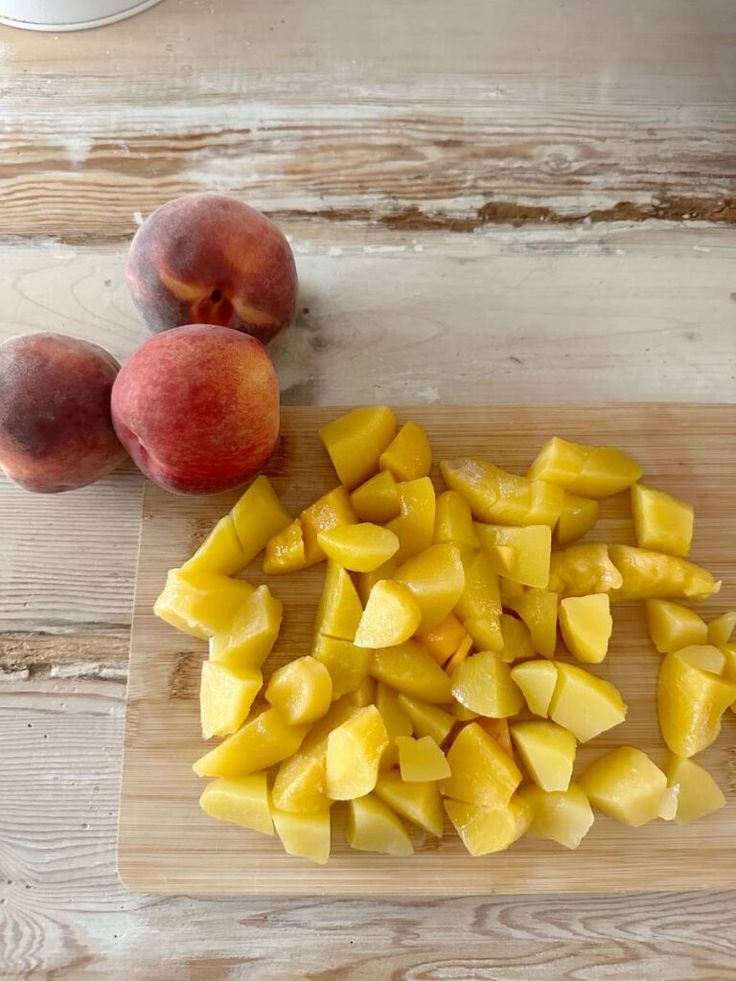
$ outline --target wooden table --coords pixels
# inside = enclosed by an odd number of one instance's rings
[[[0,254],[0,337],[31,329],[59,330],[94,339],[122,358],[147,336],[123,283],[123,253],[138,221],[160,202],[188,190],[211,189],[236,194],[276,216],[292,238],[303,286],[298,324],[272,346],[288,403],[666,399],[732,401],[736,392],[736,8],[730,0],[562,0],[468,0],[454,6],[442,0],[251,0],[167,0],[143,16],[100,31],[56,37],[0,30]],[[56,978],[375,978],[726,978],[736,972],[736,894],[608,895],[533,898],[489,898],[426,902],[161,899],[128,894],[115,879],[115,838],[128,639],[142,480],[129,464],[91,489],[55,498],[33,497],[0,482],[0,974]]]

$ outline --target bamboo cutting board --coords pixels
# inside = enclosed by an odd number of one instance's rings
[[[719,741],[697,759],[713,773],[729,800],[726,808],[699,823],[683,828],[659,821],[640,829],[626,828],[601,815],[578,851],[571,852],[549,842],[522,840],[506,853],[472,859],[449,828],[441,842],[422,834],[414,835],[416,854],[407,860],[351,851],[344,841],[337,808],[331,861],[324,868],[284,854],[278,840],[206,818],[196,803],[203,784],[191,771],[191,763],[205,751],[198,723],[198,684],[205,643],[177,632],[153,616],[151,608],[169,569],[182,563],[239,495],[204,498],[175,497],[147,483],[144,497],[141,541],[132,632],[118,850],[119,872],[127,886],[145,892],[216,894],[390,895],[395,896],[733,887],[736,877],[736,717],[728,712]],[[614,445],[629,451],[643,465],[646,481],[696,504],[695,538],[692,556],[725,582],[721,594],[699,607],[707,618],[736,605],[736,405],[649,405],[418,407],[396,411],[400,421],[413,418],[427,428],[437,458],[482,453],[504,468],[523,472],[544,440],[553,434],[581,441]],[[608,660],[595,669],[619,686],[630,708],[626,723],[579,749],[577,772],[601,752],[623,743],[636,744],[661,764],[667,758],[657,728],[654,692],[659,657],[648,642],[640,603],[614,608],[614,634]],[[284,408],[281,445],[267,472],[293,514],[337,482],[317,435],[318,427],[341,412],[332,408]],[[290,577],[263,577],[258,559],[243,575],[257,583],[265,581],[285,604],[284,622],[279,642],[265,666],[266,675],[286,660],[309,652],[312,620],[324,572],[324,565]],[[589,538],[633,543],[626,493],[603,503],[601,519]]]

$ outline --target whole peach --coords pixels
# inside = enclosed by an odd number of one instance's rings
[[[186,324],[199,323],[226,326],[248,333],[267,343],[293,320],[297,298],[297,275],[292,251],[285,237],[275,224],[255,209],[233,198],[208,193],[193,193],[174,199],[155,210],[137,231],[129,251],[127,275],[132,295],[149,328],[155,333]]]
[[[50,493],[80,488],[111,472],[127,455],[113,430],[110,408],[111,389],[119,368],[117,361],[102,348],[80,339],[50,332],[40,332],[13,337],[0,344],[0,465],[11,479],[25,489],[41,493]]]
[[[154,336],[137,349],[121,369],[112,391],[112,411],[114,426],[123,445],[146,476],[166,490],[184,494],[209,494],[237,487],[262,468],[275,449],[279,432],[279,390],[277,376],[267,352],[261,343],[248,335],[215,325],[186,325]]]

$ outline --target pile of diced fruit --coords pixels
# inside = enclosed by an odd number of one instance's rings
[[[324,864],[330,855],[332,804],[346,802],[346,839],[353,848],[402,856],[414,851],[404,821],[441,838],[445,813],[472,856],[504,850],[526,833],[575,849],[593,825],[594,809],[634,827],[659,818],[688,822],[721,808],[725,799],[712,777],[691,758],[716,740],[724,711],[736,703],[736,645],[730,644],[736,613],[726,613],[707,625],[695,611],[674,600],[702,601],[720,589],[709,572],[687,560],[693,532],[693,507],[640,481],[641,470],[629,456],[615,448],[586,446],[552,437],[523,477],[506,472],[484,459],[464,458],[439,462],[446,489],[437,495],[430,475],[432,453],[426,434],[414,421],[399,427],[387,406],[353,409],[319,431],[341,483],[292,520],[264,475],[255,481],[187,563],[171,572],[154,611],[173,626],[209,642],[209,658],[202,664],[201,719],[204,738],[227,736],[193,765],[198,776],[217,778],[207,785],[199,802],[208,815],[271,835],[275,828],[287,852]],[[572,781],[577,746],[624,722],[627,708],[617,687],[588,670],[607,656],[612,629],[611,603],[644,600],[651,638],[662,658],[656,696],[661,732],[672,756],[664,772],[642,750],[626,745],[604,753]],[[265,689],[265,705],[248,715],[263,686],[262,667],[279,633],[283,606],[270,590],[232,577],[264,550],[264,574],[290,574],[325,561],[324,587],[315,617],[312,651],[273,671]],[[637,545],[573,544],[597,521],[600,499],[630,489]],[[558,626],[566,649],[578,663],[556,659]]]

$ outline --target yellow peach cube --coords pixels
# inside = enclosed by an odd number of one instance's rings
[[[285,528],[269,539],[266,544],[262,568],[265,575],[287,574],[300,571],[307,567],[307,563],[304,539],[303,527],[300,519],[296,519]]]
[[[513,743],[527,771],[533,780],[543,791],[565,791],[569,787],[577,749],[575,737],[568,731],[552,722],[537,720],[517,723],[510,727]]]
[[[405,782],[429,782],[448,778],[451,774],[445,755],[431,736],[426,736],[416,739],[409,736],[400,736],[396,740],[401,778]]]
[[[389,743],[381,759],[379,769],[388,769],[396,764],[398,760],[397,738],[403,736],[410,736],[412,732],[412,723],[400,703],[400,697],[391,689],[385,685],[379,683],[376,687],[375,704],[382,717],[388,737]]]
[[[329,455],[341,483],[350,489],[362,483],[378,470],[380,455],[394,438],[396,427],[395,417],[391,409],[385,406],[374,406],[354,409],[324,426],[319,430],[319,436]]]
[[[336,699],[359,688],[369,673],[372,659],[372,651],[366,648],[359,648],[351,641],[320,634],[315,641],[311,655],[326,667],[331,677],[333,698]]]
[[[693,534],[694,512],[693,506],[662,491],[640,484],[634,484],[631,489],[631,502],[637,546],[684,557],[689,553]]]
[[[472,552],[480,547],[480,542],[476,533],[469,504],[458,492],[450,490],[437,495],[435,517],[434,544],[447,543],[455,544],[464,552]]]
[[[528,471],[529,478],[542,479],[559,485],[575,494],[597,499],[610,496],[626,489],[636,482],[642,475],[641,469],[629,455],[618,449],[606,447],[596,447],[570,442],[554,436],[544,446]]]
[[[325,554],[345,569],[357,572],[370,572],[387,562],[399,549],[399,538],[388,529],[371,523],[360,523],[340,526],[321,532],[318,536],[318,544]]]
[[[373,649],[391,647],[401,644],[412,636],[419,626],[421,618],[421,607],[407,586],[391,580],[382,580],[375,584],[369,596],[358,627],[355,638],[355,646]]]
[[[710,622],[707,627],[707,643],[720,647],[729,644],[735,628],[736,628],[736,611],[730,611],[721,615]],[[702,643],[704,640],[695,640],[688,643]]]
[[[460,552],[456,545],[444,543],[431,546],[422,552],[406,560],[397,570],[394,576],[395,581],[403,584],[409,589],[419,606],[421,613],[421,629],[427,630],[437,626],[450,614],[463,593],[465,582],[465,574]]]
[[[269,540],[287,528],[291,522],[291,517],[276,494],[269,480],[265,475],[258,476],[242,495],[231,511],[234,528],[243,553],[244,565],[249,564],[264,548]]]
[[[382,755],[388,745],[388,735],[381,714],[374,705],[357,710],[355,715],[332,731],[328,736],[326,762],[327,794],[333,800],[349,800],[370,793],[375,787]]]
[[[281,763],[273,783],[272,796],[273,805],[280,810],[296,813],[312,813],[327,808],[330,803],[326,789],[325,759],[315,755],[306,755],[298,752]]]
[[[559,725],[569,730],[579,742],[586,742],[603,732],[623,722],[626,715],[627,708],[618,690],[613,684],[571,664],[559,662],[557,666],[557,681],[548,712],[550,718]]]
[[[455,651],[465,635],[465,628],[452,612],[441,622],[427,631],[420,628],[415,637],[440,665],[444,664]]]
[[[527,832],[532,818],[532,813],[524,798],[510,800],[508,804],[495,807],[486,807],[456,800],[445,800],[444,805],[448,816],[468,852],[475,857],[504,851]]]
[[[343,640],[353,641],[363,613],[363,609],[355,586],[348,572],[334,561],[328,560],[324,583],[315,619],[314,633],[315,643],[320,634]]]
[[[208,783],[200,797],[199,804],[204,812],[217,820],[230,822],[267,835],[273,835],[273,824],[270,812],[266,774],[261,772],[238,778],[220,778]]]
[[[248,595],[225,629],[220,630],[211,637],[209,643],[209,652],[210,660],[231,668],[240,670],[248,668],[259,669],[271,651],[280,631],[283,607],[281,602],[273,596],[267,586],[263,585]]]
[[[270,708],[250,721],[246,725],[203,756],[192,767],[197,776],[214,776],[233,777],[244,776],[259,770],[265,769],[293,754],[299,747],[307,731],[308,726],[289,726],[274,709]]]
[[[175,569],[169,571],[164,589],[155,602],[153,609],[155,614],[177,629],[200,639],[207,639],[217,632],[227,628],[239,609],[254,591],[254,587],[247,582],[208,572]]]
[[[316,721],[327,713],[332,700],[332,683],[330,674],[324,664],[312,657],[304,656],[288,663],[277,669],[271,677],[265,692],[266,699],[281,715],[289,725],[299,725]]]
[[[593,806],[607,815],[627,825],[638,827],[659,817],[663,797],[667,789],[667,777],[642,750],[627,746],[622,746],[607,753],[588,766],[580,778],[580,785]]]
[[[529,709],[533,714],[546,718],[557,682],[557,665],[551,661],[530,660],[514,665],[511,669],[511,678],[521,691]]]
[[[471,618],[465,621],[463,626],[470,638],[474,647],[478,650],[489,650],[497,652],[502,651],[505,643],[503,633],[501,617],[494,615],[484,618]],[[452,667],[448,667],[448,671],[452,671],[459,661],[464,660],[464,657],[455,659]],[[466,653],[469,653],[469,646]]]
[[[248,563],[235,530],[232,515],[227,513],[215,526],[193,556],[181,566],[183,572],[210,572],[228,576],[238,572]]]
[[[302,527],[306,564],[310,566],[324,560],[325,554],[319,544],[318,537],[321,533],[341,526],[356,524],[358,520],[351,506],[348,492],[344,486],[338,486],[320,498],[301,512],[300,518]]]
[[[376,852],[398,857],[413,855],[413,845],[400,819],[391,808],[373,794],[368,795],[348,802],[348,815],[346,829],[346,840],[353,849]]]
[[[647,599],[645,603],[647,622],[650,636],[658,652],[665,654],[693,644],[704,644],[708,638],[708,628],[703,620],[694,610],[671,601],[659,599]]]
[[[692,648],[687,648],[682,651],[667,653],[661,662],[657,687],[657,702],[659,722],[664,741],[673,753],[682,757],[690,757],[711,745],[720,734],[722,714],[736,701],[736,685],[708,670],[691,661],[687,653]]]
[[[500,623],[503,641],[501,652],[502,660],[509,664],[517,661],[530,659],[535,657],[536,653],[529,628],[524,622],[509,614],[503,613],[500,618]]]
[[[504,662],[498,653],[491,651],[482,651],[473,655],[459,665],[452,675],[452,693],[455,699],[466,707],[484,716],[495,718],[505,718],[516,714],[523,708],[523,698],[520,691],[512,680],[508,664]]]
[[[547,589],[550,577],[551,529],[546,525],[531,525],[523,527],[510,527],[478,524],[476,528],[483,548],[488,549],[494,546],[507,546],[513,549],[513,560],[509,569],[504,573],[505,577],[517,583],[542,589]]]
[[[486,807],[502,807],[508,804],[514,792],[521,782],[522,775],[513,760],[477,722],[471,722],[459,732],[447,754],[452,776],[443,782],[441,789],[445,796]]]
[[[609,546],[609,556],[623,578],[621,586],[611,592],[611,602],[623,602],[634,599],[658,598],[703,600],[718,592],[721,586],[707,570],[681,557],[624,545],[614,544]]]
[[[399,537],[400,547],[397,557],[399,563],[428,548],[432,543],[434,530],[436,507],[436,499],[433,485],[429,476],[412,481],[403,482],[398,485],[401,511],[399,516],[392,520],[385,526]]]
[[[359,597],[363,605],[367,604],[368,597],[374,585],[379,581],[392,579],[399,564],[398,558],[395,554],[394,556],[376,569],[366,573],[359,573],[354,576]]]
[[[208,739],[214,736],[226,736],[236,731],[245,720],[255,698],[262,686],[263,679],[260,671],[252,669],[235,669],[207,660],[202,663],[200,694],[200,716],[203,739]]]
[[[593,825],[595,818],[586,794],[578,784],[572,783],[566,791],[545,792],[535,785],[528,785],[519,791],[518,797],[527,801],[532,811],[532,822],[528,832],[530,836],[554,841],[569,849],[576,849]]]
[[[677,796],[677,808],[675,820],[679,824],[686,824],[699,819],[725,806],[725,797],[714,779],[706,770],[690,759],[676,756],[672,756],[666,769],[668,786],[676,788]]]
[[[581,662],[595,664],[604,660],[608,652],[608,645],[613,629],[609,595],[602,593],[579,597],[566,597],[559,602],[559,619],[562,636],[569,651]]]
[[[501,615],[502,609],[498,576],[486,552],[480,552],[464,563],[465,573],[464,589],[455,606],[455,614],[463,622],[470,619],[483,619]]]
[[[529,631],[529,637],[533,651],[549,658],[554,656],[557,641],[558,595],[548,590],[529,588],[523,590],[519,595],[507,601],[506,605],[519,615]],[[515,659],[527,654],[516,654]]]
[[[308,813],[293,813],[272,808],[272,818],[275,829],[287,854],[297,857],[305,858],[318,864],[324,864],[329,860],[331,841],[331,826],[329,809]]]
[[[561,551],[552,553],[550,563],[550,571],[548,589],[556,593],[561,597],[587,595],[597,593],[609,593],[620,588],[623,582],[623,576],[611,559],[608,548],[605,544],[589,543],[570,547]]]
[[[371,675],[377,680],[400,692],[429,703],[447,703],[451,701],[450,680],[447,675],[423,648],[417,642],[410,640],[400,645],[387,649],[378,649],[374,651],[370,670]]]
[[[587,533],[597,522],[600,511],[600,506],[597,500],[577,496],[566,491],[562,507],[555,532],[556,544],[561,547],[566,546],[577,540]]]
[[[436,705],[428,704],[408,695],[400,694],[397,702],[410,722],[416,736],[422,738],[428,736],[440,745],[444,742],[455,724],[456,718],[445,710]],[[406,735],[412,734],[410,730]]]
[[[402,817],[417,825],[437,837],[442,837],[444,823],[440,793],[437,782],[404,782],[399,774],[394,771],[381,773],[375,788],[375,794]]]
[[[553,529],[557,526],[565,503],[566,493],[564,489],[554,484],[534,478],[530,483],[530,506],[523,523],[529,525],[547,525]]]
[[[350,498],[353,509],[360,520],[366,522],[385,523],[398,516],[401,510],[400,496],[397,483],[390,471],[386,470],[378,473],[356,488],[352,493]]]
[[[428,476],[432,465],[432,453],[430,444],[424,429],[416,423],[410,421],[404,424],[391,442],[380,456],[379,465],[382,470],[389,470],[397,481],[409,481]]]

